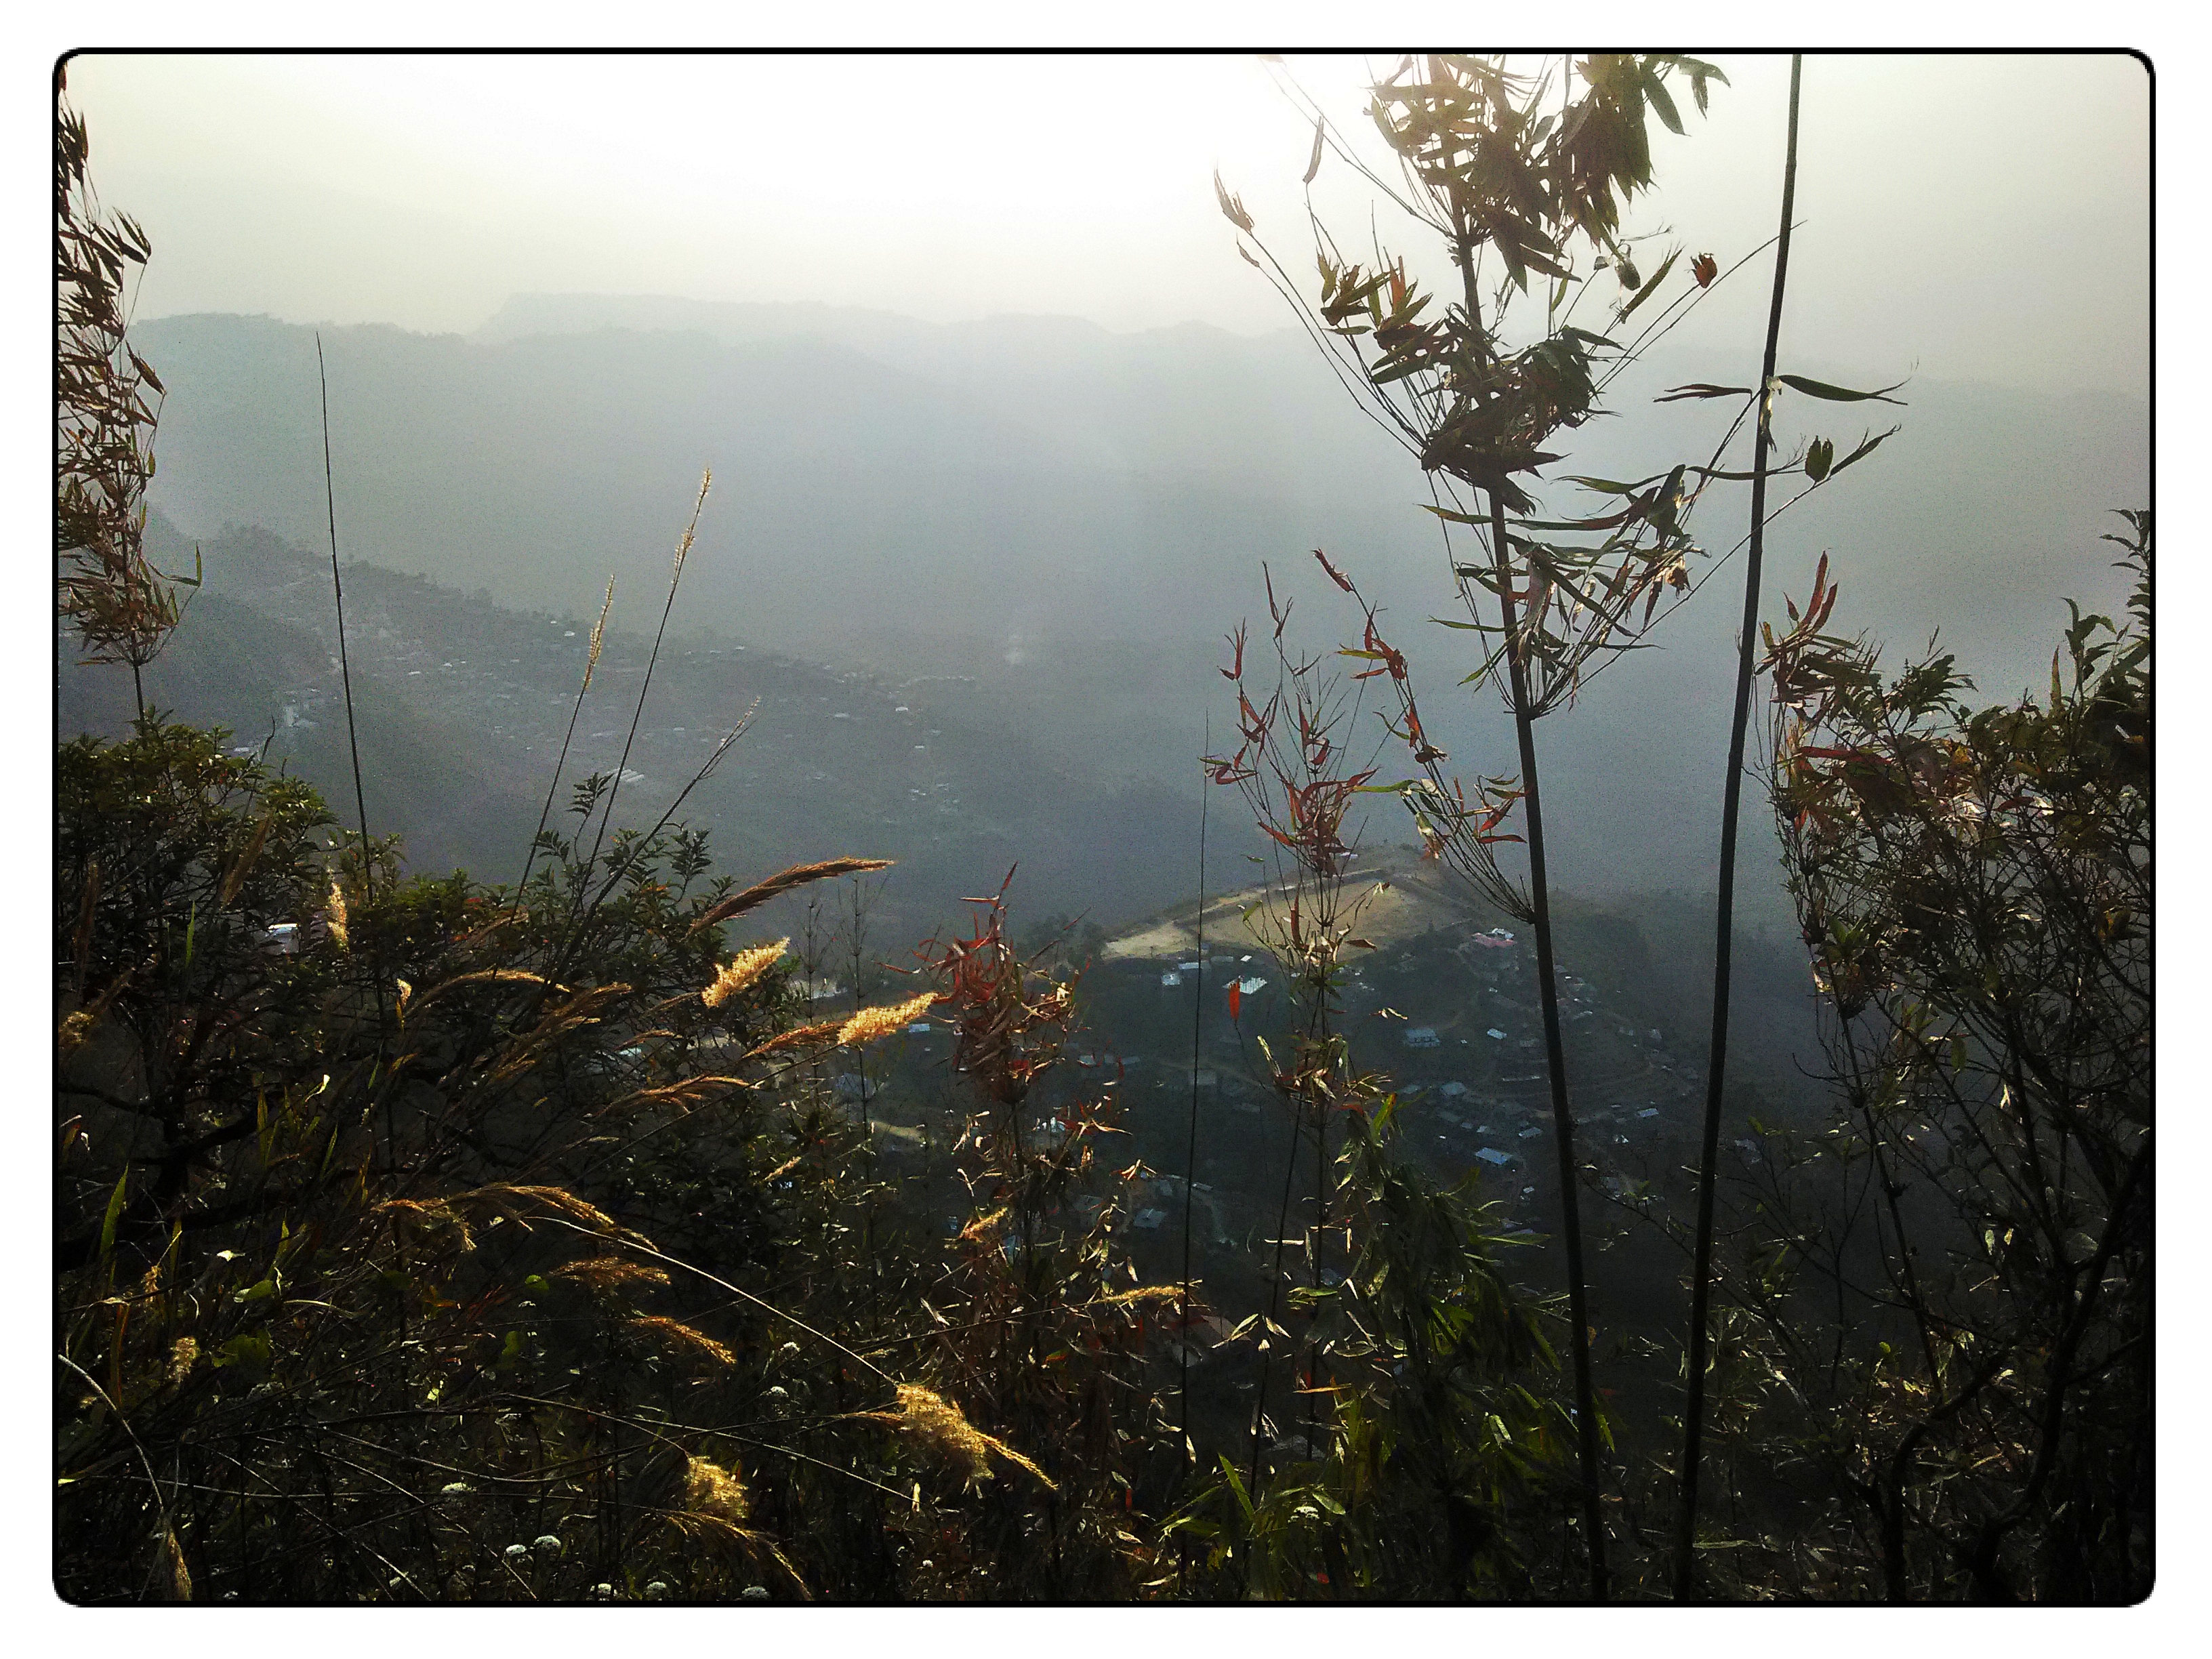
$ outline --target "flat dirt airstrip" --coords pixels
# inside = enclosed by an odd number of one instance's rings
[[[1422,860],[1414,851],[1393,848],[1363,856],[1344,882],[1340,923],[1381,947],[1400,943],[1442,927],[1490,926],[1499,920],[1448,870]],[[1193,902],[1170,910],[1110,939],[1102,951],[1105,958],[1188,959],[1197,945],[1198,907]],[[1205,934],[1212,949],[1257,948],[1252,912],[1268,897],[1269,888],[1256,884],[1205,902]]]

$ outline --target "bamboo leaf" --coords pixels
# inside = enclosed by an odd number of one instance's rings
[[[1638,289],[1633,296],[1619,312],[1619,319],[1624,320],[1643,305],[1658,288],[1670,272],[1679,258],[1680,250],[1677,248],[1669,253],[1656,271]]]
[[[1859,392],[1800,376],[1779,374],[1776,378],[1780,383],[1807,395],[1824,400],[1843,402],[1875,400],[1900,404],[1904,401],[1887,396],[1905,383],[1899,382],[1876,392]]]
[[[125,1197],[130,1170],[127,1164],[119,1177],[106,1210],[100,1237],[99,1252],[103,1261],[111,1255]]]
[[[1893,427],[1887,431],[1866,439],[1845,459],[1835,464],[1829,472],[1831,477],[1868,455],[1889,436],[1894,435],[1901,428]]]
[[[1696,398],[1713,398],[1733,396],[1751,397],[1754,395],[1751,388],[1720,386],[1710,383],[1692,383],[1671,388],[1666,392],[1653,400],[1661,403]]]

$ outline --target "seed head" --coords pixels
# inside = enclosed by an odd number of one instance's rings
[[[702,994],[702,1000],[708,1008],[716,1008],[762,976],[783,956],[790,942],[787,937],[771,945],[764,945],[741,951],[719,971],[714,980]]]
[[[936,1000],[935,994],[927,991],[902,1003],[863,1009],[847,1020],[840,1029],[837,1040],[841,1045],[854,1046],[867,1043],[899,1030],[926,1012]]]

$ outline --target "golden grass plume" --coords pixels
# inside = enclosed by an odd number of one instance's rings
[[[542,1220],[550,1213],[599,1231],[637,1240],[641,1237],[621,1227],[612,1218],[582,1199],[557,1186],[512,1183],[491,1183],[435,1201],[441,1206],[456,1209],[464,1206],[489,1211],[530,1231],[530,1217],[533,1212]],[[416,1207],[410,1200],[390,1200],[385,1207],[405,1209]]]
[[[957,1236],[960,1241],[972,1243],[988,1243],[997,1228],[1009,1212],[1009,1206],[1003,1206],[994,1210],[977,1217],[968,1224]]]
[[[421,994],[418,1003],[422,1006],[449,991],[468,985],[516,983],[543,986],[548,982],[543,976],[526,969],[508,968],[499,968],[472,971],[449,977]]]
[[[570,1262],[551,1269],[549,1277],[569,1279],[593,1289],[613,1289],[628,1285],[669,1285],[671,1277],[664,1269],[623,1257],[609,1255]]]
[[[606,589],[602,610],[591,632],[588,642],[586,665],[583,680],[583,690],[587,692],[603,647],[605,633],[615,587],[615,578],[611,575]]]
[[[1182,1294],[1181,1286],[1174,1285],[1155,1285],[1140,1286],[1123,1291],[1105,1293],[1101,1299],[1108,1304],[1133,1304],[1152,1302],[1172,1302],[1180,1300]]]
[[[989,1457],[993,1453],[1027,1471],[1050,1490],[1057,1490],[1055,1483],[1032,1461],[969,1423],[958,1407],[921,1384],[897,1383],[898,1411],[859,1413],[863,1419],[886,1423],[923,1454],[962,1469],[969,1486],[991,1477]]]
[[[689,554],[695,544],[696,524],[712,486],[711,468],[702,471],[702,479],[690,522],[681,535],[675,550],[673,563],[673,575],[679,578]]]
[[[325,916],[329,937],[340,951],[349,950],[349,915],[345,899],[340,883],[333,876],[331,884]]]
[[[708,1513],[690,1509],[664,1510],[664,1519],[684,1538],[727,1549],[754,1565],[771,1561],[787,1577],[800,1600],[810,1601],[814,1598],[790,1559],[769,1538],[719,1513]]]
[[[188,1603],[191,1600],[193,1585],[179,1540],[173,1528],[164,1526],[162,1533],[161,1556],[158,1577],[162,1599],[173,1603]]]
[[[236,898],[248,873],[262,851],[275,817],[273,809],[262,816],[243,849],[234,860],[222,882],[218,901],[220,907],[228,908]]]
[[[698,1074],[673,1083],[633,1091],[596,1109],[594,1116],[654,1106],[669,1106],[686,1110],[700,1104],[716,1095],[734,1089],[744,1089],[754,1086],[742,1079],[726,1075]]]
[[[750,1499],[739,1474],[696,1455],[687,1461],[680,1506],[690,1512],[714,1516],[740,1525],[750,1517]]]
[[[835,1042],[843,1023],[833,1020],[800,1026],[780,1034],[747,1053],[744,1058],[752,1059],[818,1043],[825,1046]]]
[[[895,1033],[927,1011],[937,999],[933,992],[923,992],[915,997],[899,1003],[861,1009],[842,1024],[836,1039],[841,1045],[861,1045]]]
[[[466,1253],[477,1248],[474,1235],[465,1218],[447,1200],[391,1199],[376,1206],[376,1213],[405,1218],[417,1248],[426,1244],[436,1249],[452,1249],[457,1253]]]
[[[721,1368],[735,1364],[737,1356],[724,1345],[690,1327],[665,1316],[636,1316],[626,1322],[627,1328],[672,1359],[696,1364],[704,1362]]]
[[[692,933],[743,915],[794,888],[821,880],[890,867],[891,860],[847,857],[793,866],[714,904],[692,924]]]
[[[702,1000],[708,1008],[716,1008],[759,979],[783,956],[790,943],[788,936],[771,945],[763,945],[742,951],[719,970],[714,980],[701,994]]]
[[[513,1040],[497,1066],[482,1079],[482,1086],[492,1087],[511,1079],[536,1063],[538,1051],[555,1038],[599,1020],[601,1008],[632,993],[633,988],[625,982],[612,982],[603,986],[587,987],[570,995],[549,1011],[536,1027]]]

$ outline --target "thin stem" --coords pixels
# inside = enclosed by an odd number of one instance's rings
[[[1740,801],[1759,599],[1767,464],[1772,442],[1768,390],[1773,380],[1785,291],[1796,171],[1802,55],[1792,54],[1781,221],[1755,426],[1750,532],[1729,753],[1724,787],[1715,946],[1714,983],[1692,1285],[1680,1493],[1676,1529],[1674,1590],[1678,1601],[1694,1595],[1696,1577],[1695,1535],[1709,1347],[1709,1303],[1718,1141],[1726,1064],[1732,963],[1733,905]]]
[[[580,714],[580,708],[592,678],[614,590],[614,579],[611,576],[599,624],[586,646],[587,662],[571,712],[571,715],[542,809],[540,821],[528,847],[523,873],[515,888],[515,912],[520,910],[538,849],[539,839],[543,838]]]
[[[1197,885],[1198,904],[1195,927],[1200,980],[1194,988],[1194,1033],[1185,1169],[1181,1302],[1182,1323],[1179,1379],[1181,1432],[1187,1462],[1194,1462],[1194,1448],[1191,1436],[1189,1376],[1191,1270],[1194,1172],[1199,1113],[1199,1068],[1204,1005],[1203,969],[1206,830],[1211,782],[1202,763]],[[1188,1544],[1178,1544],[1178,1591],[1187,1587]],[[1203,755],[1211,756],[1210,710],[1205,723]]]
[[[364,897],[374,902],[365,804],[350,681],[335,515],[331,458],[329,435],[327,389],[322,346],[319,331],[316,336],[325,477],[326,502],[340,664],[353,780],[356,798],[357,819],[362,846]]]
[[[1597,1437],[1574,1142],[1575,1126],[1567,1093],[1559,1009],[1539,772],[1522,650],[1518,636],[1502,501],[1492,495],[1492,532],[1508,644],[1508,669],[1521,763],[1540,993],[1559,1171],[1564,1241],[1565,1245],[1583,1515],[1592,1599],[1607,1599],[1607,1577],[1599,1481]]]
[[[319,331],[316,335],[323,447],[325,466],[326,512],[331,544],[334,601],[343,700],[360,838],[363,896],[366,907],[374,908],[374,861],[368,835],[354,705],[351,690],[335,514],[328,415],[327,385]],[[378,1009],[380,1060],[386,1040],[388,1018],[381,975],[371,963],[371,975]],[[388,1090],[385,1100],[386,1134],[387,1164],[396,1168],[392,1102]]]
[[[608,829],[640,723],[667,625],[700,515],[711,483],[711,472],[704,476],[689,525],[679,541],[668,592],[633,714],[633,717],[589,858],[583,863],[586,872],[595,866]]]
[[[1199,1114],[1199,1071],[1204,1001],[1203,984],[1206,851],[1210,783],[1202,773],[1201,781],[1196,932],[1200,981],[1195,989],[1190,1094],[1186,1153],[1181,1304],[1183,1327],[1180,1374],[1180,1419],[1187,1457],[1192,1455],[1189,1382],[1189,1330],[1194,1168]],[[1204,753],[1211,755],[1210,710],[1206,721]]]
[[[1595,1601],[1607,1600],[1607,1577],[1587,1302],[1574,1150],[1574,1123],[1567,1093],[1558,1001],[1540,780],[1524,644],[1520,635],[1504,501],[1495,489],[1489,492],[1492,554],[1498,580],[1510,695],[1522,768],[1522,805],[1528,840],[1533,921],[1560,1189],[1562,1227],[1566,1252],[1578,1454],[1590,1592]],[[1473,229],[1462,217],[1455,230],[1468,325],[1479,340],[1481,328]]]
[[[1256,1504],[1258,1498],[1261,1442],[1273,1346],[1279,1328],[1275,1321],[1283,1273],[1288,1212],[1297,1165],[1302,1116],[1294,1100],[1290,1152],[1286,1163],[1283,1195],[1279,1209],[1273,1261],[1270,1275],[1268,1302],[1261,1338],[1267,1346],[1256,1389],[1247,1492]]]

